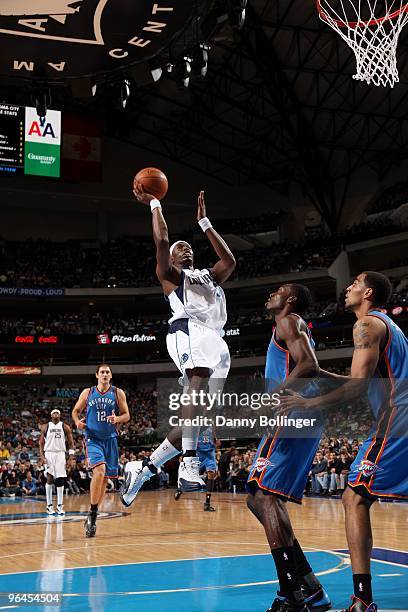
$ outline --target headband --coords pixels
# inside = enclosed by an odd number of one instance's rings
[[[174,254],[173,253],[174,248],[179,244],[182,243],[186,243],[192,249],[191,245],[185,241],[183,240],[178,240],[171,245],[169,251],[170,249],[170,255]]]

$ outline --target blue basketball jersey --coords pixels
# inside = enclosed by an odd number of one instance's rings
[[[114,413],[119,416],[119,407],[117,397],[117,392],[115,386],[110,386],[106,392],[102,392],[98,390],[97,386],[93,386],[90,390],[87,400],[86,407],[86,436],[95,437],[102,440],[118,436],[116,425],[113,425],[106,421],[106,418]]]
[[[368,312],[368,316],[379,318],[386,324],[387,330],[386,345],[383,351],[380,355],[375,373],[369,387],[369,402],[374,415],[378,419],[383,411],[392,404],[393,407],[404,406],[408,406],[408,340],[400,328],[385,314],[377,310]]]
[[[276,334],[276,326],[273,331],[270,343],[267,351],[265,371],[266,387],[266,392],[271,392],[277,386],[284,382],[296,365],[292,359],[286,346],[282,346],[278,341]],[[314,351],[315,344],[310,332],[310,328],[307,328],[307,333],[310,345]],[[300,316],[294,313],[292,314],[302,320]],[[302,390],[302,395],[306,394]]]
[[[377,310],[369,311],[368,316],[379,318],[387,325],[386,344],[378,360],[376,371],[369,384],[368,393],[369,404],[375,417],[374,426],[368,438],[361,447],[350,469],[348,485],[361,494],[387,498],[408,499],[408,341],[401,329],[385,314]]]
[[[256,488],[279,496],[290,501],[301,502],[309,470],[318,447],[323,427],[322,420],[317,418],[319,411],[308,412],[307,417],[316,417],[317,424],[312,428],[306,437],[294,436],[292,431],[284,426],[277,428],[273,435],[265,435],[262,439],[250,470],[247,486],[248,491],[253,493]],[[296,365],[292,359],[288,349],[277,337],[274,329],[267,353],[265,373],[267,391],[271,392],[284,382]],[[300,391],[303,396],[315,396],[320,394],[316,381],[305,381],[305,387]],[[289,413],[287,417],[302,418],[306,415],[296,408]],[[314,349],[315,345],[308,328],[307,332],[311,348]]]
[[[214,443],[212,427],[208,427],[201,430],[199,437],[197,449],[201,451],[210,451],[215,449],[215,445]]]

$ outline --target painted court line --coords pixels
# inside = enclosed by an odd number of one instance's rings
[[[174,563],[190,561],[196,561],[216,559],[250,557],[258,557],[262,556],[270,558],[270,554],[260,553],[256,553],[254,554],[228,555],[223,555],[200,557],[177,559],[171,559],[152,561],[142,561],[127,563],[119,563],[103,565],[92,565],[71,567],[55,568],[48,568],[15,572],[9,572],[0,574],[0,580],[2,576],[26,574],[50,572],[58,572],[85,569],[89,569],[103,567],[103,568],[114,567],[127,567],[131,566],[164,563]],[[339,571],[340,567],[345,569],[349,564],[348,560],[343,559],[343,554],[334,551],[317,549],[313,549],[305,552],[321,552],[329,554],[341,559],[341,563],[336,568],[332,568],[319,573],[316,575],[324,575],[335,571]],[[58,549],[54,551],[49,552],[63,552],[65,549]],[[66,549],[70,551],[75,549]],[[202,544],[202,540],[198,543]],[[44,553],[44,549],[40,552]],[[24,553],[18,553],[19,555]]]

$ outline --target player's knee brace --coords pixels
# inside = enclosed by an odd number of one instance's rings
[[[64,487],[65,485],[66,478],[65,477],[55,478],[55,486],[58,487]]]

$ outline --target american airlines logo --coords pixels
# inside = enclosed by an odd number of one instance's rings
[[[5,74],[29,78],[55,78],[76,77],[119,69],[128,64],[152,57],[167,45],[177,33],[181,31],[190,18],[194,8],[194,3],[171,0],[161,0],[145,2],[129,0],[53,0],[0,0],[0,42],[2,49],[2,59],[0,71]]]

